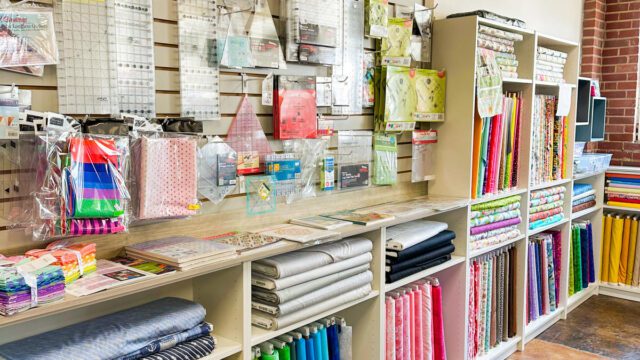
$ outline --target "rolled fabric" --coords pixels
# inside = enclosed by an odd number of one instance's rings
[[[497,213],[477,218],[470,220],[470,226],[472,227],[484,225],[501,221],[510,219],[515,218],[520,216],[520,210],[511,210],[505,212]]]
[[[505,233],[507,233],[518,228],[517,225],[511,225],[513,226],[509,226],[497,229],[492,230],[475,235],[470,235],[469,238],[472,242],[478,241]]]
[[[386,296],[385,300],[386,318],[385,335],[386,333],[385,350],[385,360],[395,360],[395,300],[390,296]]]
[[[612,234],[612,228],[613,218],[610,213],[603,216],[603,232],[602,236],[603,242],[601,260],[601,276],[600,280],[604,282],[609,282],[608,271],[609,273],[610,250],[611,246]],[[640,273],[638,276],[634,275],[634,279],[640,279]]]
[[[572,206],[574,206],[578,205],[592,201],[595,201],[595,195],[590,195],[585,197],[572,201]]]
[[[519,218],[515,218],[502,221],[485,225],[470,228],[470,235],[476,235],[487,231],[509,226],[520,224],[521,218],[517,217]]]
[[[497,213],[499,213],[507,211],[516,210],[520,209],[520,202],[516,202],[504,206],[482,210],[475,211],[471,211],[470,218],[473,219]]]
[[[612,201],[607,201],[607,205],[612,206],[623,207],[640,209],[640,204],[630,203],[626,202]]]
[[[549,188],[540,190],[532,191],[530,195],[531,200],[532,199],[536,199],[546,197],[557,194],[564,193],[567,189],[563,186],[556,186]]]
[[[620,259],[621,257],[623,239],[624,219],[617,215],[613,220],[612,229],[612,235],[610,247],[609,266],[608,275],[608,279],[610,283],[617,283],[619,278]]]
[[[500,199],[473,205],[471,207],[471,211],[480,211],[500,207],[519,202],[520,200],[520,195],[515,195]]]
[[[436,249],[451,242],[456,236],[455,232],[449,230],[445,230],[426,240],[413,246],[401,251],[391,250],[386,251],[386,258],[391,264],[419,256],[434,249]]]
[[[563,208],[561,207],[555,207],[557,208],[536,213],[531,213],[529,216],[529,222],[534,222],[538,220],[544,219],[559,214],[563,212]]]
[[[444,329],[442,289],[439,285],[432,285],[433,306],[434,336],[434,360],[447,360]]]
[[[530,214],[537,213],[553,209],[558,207],[562,207],[564,203],[564,201],[560,200],[561,201],[556,201],[537,206],[533,207],[530,207],[529,212]]]
[[[564,193],[559,193],[561,194],[555,194],[544,197],[537,198],[533,199],[530,200],[529,205],[531,207],[539,206],[545,204],[562,200],[564,200]]]
[[[563,213],[558,213],[560,214],[553,215],[544,219],[531,222],[529,226],[530,230],[534,230],[535,229],[553,224],[561,221],[565,218]]]
[[[590,208],[595,207],[596,203],[593,199],[592,201],[581,204],[580,205],[572,206],[572,213],[576,213]]]
[[[627,195],[619,194],[609,194],[606,199],[610,202],[619,202],[631,204],[640,204],[640,196],[636,198],[637,197],[632,197]]]
[[[471,246],[472,250],[477,250],[486,247],[491,246],[505,242],[516,238],[520,236],[521,234],[520,230],[516,228],[504,233],[492,236],[484,239],[472,241]]]

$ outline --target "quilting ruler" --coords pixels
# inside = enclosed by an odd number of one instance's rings
[[[332,66],[332,88],[334,96],[332,110],[332,115],[346,115],[361,114],[363,104],[362,81],[364,74],[363,66],[364,58],[363,42],[364,40],[364,0],[342,0],[342,5],[344,9],[338,37],[338,55],[341,60],[338,65]],[[345,93],[347,101],[345,101],[335,97]]]
[[[217,56],[217,13],[217,0],[178,0],[179,55],[180,71],[181,116],[193,117],[197,120],[220,120],[219,93],[219,66]]]
[[[113,0],[56,0],[54,10],[56,21],[60,59],[57,69],[59,112],[70,114],[114,114],[118,113],[116,64],[115,53],[115,13]]]
[[[152,0],[115,0],[115,18],[116,54],[119,109],[120,113],[127,113],[149,118],[155,116],[155,74],[153,28]]]

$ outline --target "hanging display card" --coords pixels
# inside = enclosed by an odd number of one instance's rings
[[[54,19],[51,11],[46,9],[37,9],[0,9],[0,67],[17,66],[30,66],[56,64],[58,60],[58,51],[54,29]]]

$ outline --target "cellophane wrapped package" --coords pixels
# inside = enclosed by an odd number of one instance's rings
[[[0,68],[11,67],[21,67],[43,65],[57,64],[59,59],[54,28],[53,13],[51,8],[46,8],[26,6],[10,6],[0,9]]]

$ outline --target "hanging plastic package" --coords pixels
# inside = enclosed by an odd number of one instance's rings
[[[387,135],[379,133],[374,135],[374,148],[373,157],[374,164],[373,179],[373,183],[377,185],[391,185],[397,183],[397,140],[395,135],[391,134]]]
[[[477,110],[481,117],[492,117],[502,113],[502,79],[500,69],[496,62],[493,50],[478,48],[476,56],[476,75],[477,97]]]
[[[295,200],[316,196],[316,184],[319,178],[319,172],[323,157],[327,149],[328,144],[326,139],[298,139],[296,140],[289,140],[283,141],[283,146],[285,153],[289,153],[293,154],[295,158],[300,159],[301,172],[299,177],[296,182],[296,190],[286,198],[286,202],[290,203]]]
[[[414,130],[412,136],[412,182],[418,182],[432,180],[435,178],[435,148],[437,141],[437,130]]]
[[[367,187],[369,186],[371,162],[372,144],[372,131],[340,131],[338,135],[338,176],[339,186],[341,190]]]
[[[219,137],[212,138],[202,147],[198,150],[198,193],[211,201],[215,204],[219,203],[236,188],[237,182],[236,171],[237,173],[237,153]]]
[[[273,152],[260,123],[246,94],[241,102],[227,133],[227,143],[237,152],[238,160],[237,171],[238,175],[256,174],[264,171],[264,164],[265,156]]]
[[[246,177],[246,209],[247,215],[251,216],[264,214],[276,211],[276,195],[275,191],[276,181],[275,176],[271,175],[265,176],[254,176]]]
[[[365,5],[365,35],[374,38],[386,38],[388,33],[387,27],[388,23],[388,10],[389,12],[388,0],[366,0]]]
[[[32,66],[57,64],[59,59],[54,28],[53,14],[51,9],[35,7],[15,6],[0,8],[0,67]]]

